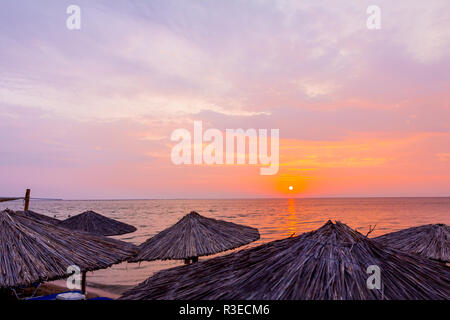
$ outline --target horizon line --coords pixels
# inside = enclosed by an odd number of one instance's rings
[[[208,198],[201,198],[197,197],[193,198],[92,198],[88,199],[76,198],[31,198],[30,201],[98,201],[140,201],[163,200],[270,200],[287,199],[285,200],[294,199],[306,199],[304,200],[313,199],[366,199],[389,198],[450,198],[450,194],[446,196],[335,196],[313,197],[244,197],[240,198],[238,197]]]

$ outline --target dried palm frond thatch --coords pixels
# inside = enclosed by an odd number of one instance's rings
[[[59,224],[61,221],[55,218],[50,217],[45,215],[34,212],[34,211],[29,210],[27,211],[16,211],[16,214],[23,214],[32,218],[46,222],[53,224]]]
[[[174,225],[162,231],[139,246],[139,250],[137,256],[129,260],[129,262],[176,259],[188,259],[215,254],[221,252],[239,247],[259,239],[260,235],[257,229],[225,221],[208,218],[202,216],[196,212],[191,212]]]
[[[228,299],[232,300],[251,299],[295,300],[300,299],[349,299],[450,299],[450,268],[428,259],[405,253],[383,246],[341,223],[329,221],[317,230],[294,237],[267,243],[263,245],[207,260],[188,266],[181,266],[159,272],[136,287],[126,292],[120,299],[142,300],[151,299]],[[381,283],[380,289],[369,289],[367,282],[370,275],[366,271],[371,264],[380,267]]]
[[[83,231],[99,235],[108,236],[120,235],[135,232],[137,229],[133,226],[104,216],[97,213],[93,211],[87,211],[77,215],[69,218],[61,222],[59,226],[67,228],[72,230],[76,230]]]
[[[67,267],[74,265],[78,266],[81,272],[103,269],[125,260],[136,253],[136,247],[129,243],[83,232],[68,230],[9,210],[0,211],[0,288],[12,288],[20,286],[27,286],[36,282],[48,281],[67,277]]]
[[[430,224],[410,228],[390,233],[375,238],[373,239],[387,246],[403,251],[420,255],[424,257],[446,263],[450,263],[450,226],[443,224]]]

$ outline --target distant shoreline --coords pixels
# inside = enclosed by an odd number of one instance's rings
[[[164,201],[173,200],[201,200],[205,201],[220,200],[281,200],[285,199],[312,200],[325,200],[330,199],[335,200],[344,199],[417,199],[424,198],[422,199],[450,198],[450,194],[449,196],[374,196],[356,197],[358,196],[350,197],[284,197],[270,197],[248,198],[159,198],[137,199],[129,198],[107,199],[56,199],[32,198],[31,201],[155,201],[160,200]],[[24,201],[21,199],[12,201],[10,202],[19,201]]]

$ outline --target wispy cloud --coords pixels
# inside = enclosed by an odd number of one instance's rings
[[[303,1],[287,0],[209,1],[139,0],[114,2],[79,0],[83,22],[81,31],[70,31],[65,28],[66,8],[71,1],[22,1],[3,2],[0,17],[0,129],[0,171],[7,172],[9,185],[0,189],[3,193],[22,188],[27,181],[43,172],[53,177],[41,188],[47,192],[61,190],[63,177],[97,176],[102,182],[92,181],[92,188],[107,184],[109,195],[133,194],[184,195],[194,175],[205,178],[189,191],[199,197],[213,191],[219,194],[244,175],[249,183],[236,193],[278,193],[273,181],[267,180],[267,189],[251,168],[174,168],[169,161],[171,131],[180,127],[191,128],[193,120],[203,120],[206,126],[218,128],[279,128],[284,142],[282,175],[295,172],[309,177],[303,186],[313,194],[353,193],[365,174],[378,181],[369,170],[376,170],[397,177],[395,169],[404,172],[398,181],[410,176],[412,181],[418,181],[417,190],[437,192],[448,185],[435,177],[448,171],[450,100],[450,5],[447,0],[425,1],[376,1],[382,10],[382,29],[375,31],[366,29],[366,9],[371,1]],[[327,176],[362,175],[341,189],[325,183],[325,167]],[[81,184],[74,177],[73,186],[64,195],[83,195]],[[397,194],[405,184],[393,180],[390,194]],[[221,186],[208,187],[209,179],[228,178]],[[387,191],[374,182],[370,194],[383,194]],[[161,185],[156,178],[164,176],[166,184]],[[371,148],[362,152],[359,147],[373,144]],[[385,147],[390,140],[396,147]]]

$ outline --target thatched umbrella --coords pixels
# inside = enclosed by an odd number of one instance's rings
[[[383,244],[403,251],[420,255],[424,257],[446,263],[450,263],[450,226],[443,224],[429,224],[410,228],[390,233],[374,238],[377,241]]]
[[[159,272],[136,287],[126,292],[120,299],[142,300],[149,299],[227,299],[231,300],[252,299],[260,300],[335,299],[450,299],[450,268],[433,261],[383,246],[341,223],[328,221],[325,225],[317,230],[294,237],[271,242],[254,248],[243,250],[188,266],[181,266]],[[381,271],[381,289],[369,289],[367,282],[370,275],[366,271],[370,265],[378,266]]]
[[[137,256],[129,260],[129,262],[161,260],[184,259],[187,264],[191,260],[196,263],[199,256],[205,256],[236,248],[257,240],[260,236],[258,230],[254,228],[220,220],[204,217],[196,212],[191,212],[174,225],[166,229],[139,246],[139,250]]]
[[[23,214],[35,219],[50,223],[56,225],[60,223],[61,221],[55,218],[50,217],[45,215],[34,212],[34,211],[29,210],[27,211],[16,211],[16,214]]]
[[[99,214],[93,211],[87,211],[77,215],[69,218],[61,222],[59,226],[67,228],[72,230],[76,230],[83,231],[99,235],[108,236],[120,235],[134,232],[137,230],[134,226],[109,218]]]
[[[40,220],[37,220],[23,214],[18,214],[10,210],[5,210],[0,213],[0,289],[28,286],[34,283],[54,280],[67,277],[67,268],[74,265],[79,267],[84,274],[88,271],[92,271],[109,267],[114,264],[122,262],[136,253],[136,247],[130,243],[82,232],[65,229]],[[83,278],[83,289],[85,289],[85,278]]]

